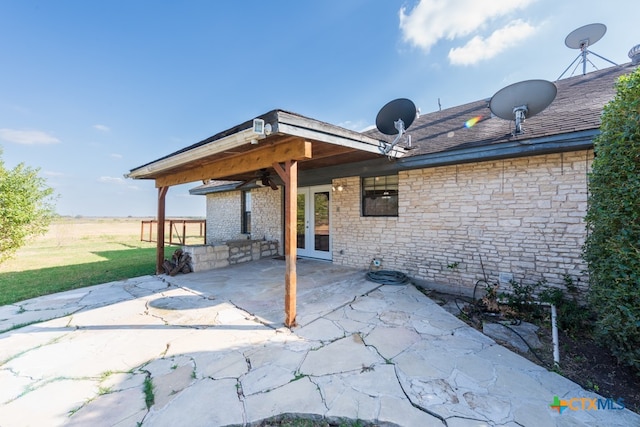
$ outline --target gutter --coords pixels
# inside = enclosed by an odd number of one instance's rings
[[[260,136],[255,133],[251,127],[228,136],[210,142],[187,151],[164,158],[132,170],[128,174],[124,174],[125,178],[142,179],[153,179],[152,175],[157,175],[157,174],[202,158],[228,151],[238,146],[248,143],[253,139],[260,139]]]
[[[384,158],[316,169],[299,173],[298,181],[300,186],[317,185],[330,183],[332,179],[355,176],[366,177],[394,174],[402,170],[418,169],[510,158],[584,150],[593,148],[593,139],[600,133],[599,129],[583,131],[527,140],[516,140],[489,146],[475,147],[464,149],[401,158],[394,161]],[[205,195],[211,193],[234,190],[233,186],[220,186],[207,189],[190,190],[191,194]]]
[[[581,150],[593,148],[593,140],[600,132],[599,128],[585,131],[527,140],[517,140],[499,144],[457,150],[402,158],[397,161],[397,170],[419,169],[424,168],[493,160],[507,158],[512,158],[537,155]]]
[[[310,140],[314,140],[363,151],[380,154],[381,141],[377,140],[358,132],[277,110],[277,114],[269,113],[258,118],[272,127],[271,134],[295,136]],[[256,132],[250,120],[237,127],[248,127],[242,130],[230,129],[232,133],[219,138],[213,137],[211,141],[175,153],[134,169],[125,174],[125,178],[141,179],[154,179],[158,175],[202,158],[225,152],[252,141],[266,138],[267,134]],[[406,153],[406,149],[395,147],[387,156],[392,157],[403,157]]]
[[[232,183],[219,185],[211,187],[207,187],[201,186],[189,189],[189,193],[192,195],[204,195],[214,193],[237,190],[241,182],[234,182]],[[258,185],[252,186],[247,185],[244,189],[258,188]]]
[[[278,114],[278,122],[273,125],[274,131],[285,134],[332,144],[377,154],[381,154],[381,148],[383,141],[370,137],[362,133],[342,128],[337,126],[290,114],[280,111]],[[396,145],[387,156],[397,158],[406,155],[409,151]]]

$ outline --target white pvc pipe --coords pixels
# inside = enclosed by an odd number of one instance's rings
[[[552,329],[553,351],[554,366],[559,366],[560,359],[559,350],[559,345],[557,323],[557,315],[556,306],[553,304],[551,304],[551,315]]]
[[[553,346],[553,352],[554,366],[559,367],[560,360],[559,347],[558,329],[557,324],[557,312],[555,304],[543,303],[537,301],[533,301],[533,303],[541,305],[550,305],[551,309],[552,336]],[[500,302],[507,303],[503,300],[497,300]]]

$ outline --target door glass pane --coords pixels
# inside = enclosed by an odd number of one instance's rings
[[[306,227],[305,220],[305,204],[306,198],[304,194],[298,194],[297,197],[297,248],[305,249],[305,237],[306,233],[305,231]]]
[[[318,192],[314,194],[314,249],[320,251],[329,251],[329,192]]]
[[[246,234],[251,234],[251,191],[243,191],[242,208],[241,233]]]

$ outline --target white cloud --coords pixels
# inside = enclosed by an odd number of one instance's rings
[[[124,184],[125,184],[125,180],[124,179],[119,177],[102,176],[97,180],[100,182],[105,183]]]
[[[536,30],[532,25],[517,19],[506,26],[495,31],[486,39],[480,36],[475,36],[471,40],[461,47],[452,48],[449,52],[448,56],[451,64],[458,65],[469,65],[474,64],[483,60],[491,59],[503,51],[517,45],[522,41],[531,36]]]
[[[121,154],[113,153],[109,155],[111,156],[109,157],[116,159],[121,159],[124,157]]]
[[[45,132],[36,130],[20,130],[1,128],[0,131],[0,139],[9,142],[26,145],[45,144],[55,144],[60,142],[59,139]]]
[[[110,128],[104,125],[100,124],[97,124],[92,127],[95,129],[103,132],[107,132],[110,131]]]
[[[466,0],[420,0],[418,4],[409,12],[405,6],[399,10],[400,26],[405,41],[427,52],[441,39],[452,40],[467,37],[486,28],[489,23],[501,17],[507,16],[516,10],[524,8],[536,0],[494,0],[488,1]],[[501,30],[494,30],[494,34]],[[493,42],[497,44],[497,39]]]

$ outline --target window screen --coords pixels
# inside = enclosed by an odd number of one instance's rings
[[[390,176],[368,177],[362,179],[362,212],[363,216],[398,216],[398,175],[388,175]]]

